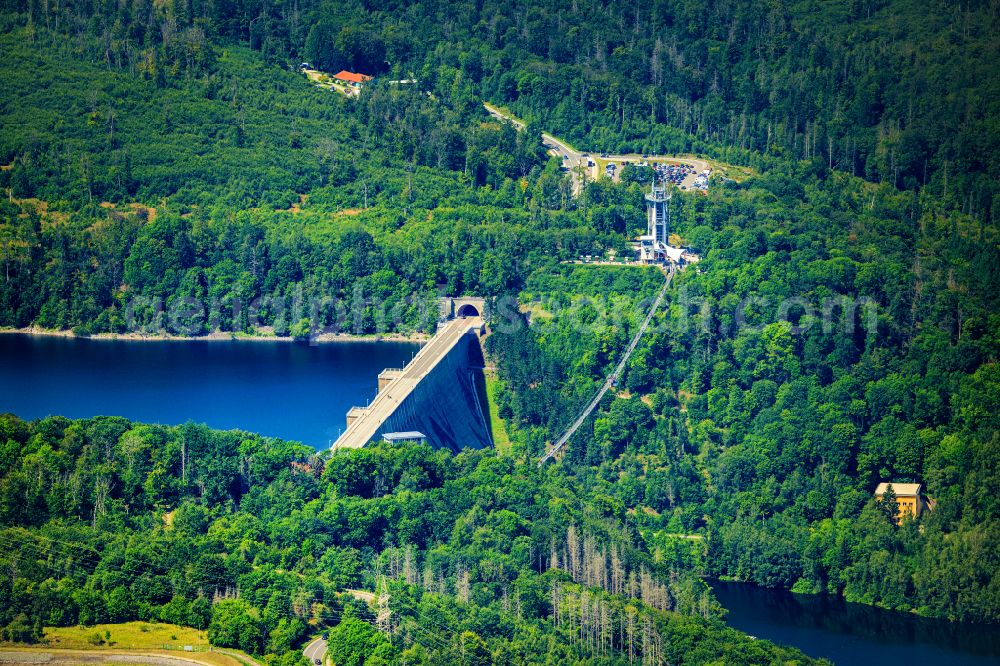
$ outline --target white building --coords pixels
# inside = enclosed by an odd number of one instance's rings
[[[647,214],[647,234],[639,238],[640,246],[640,260],[644,263],[658,263],[666,260],[666,251],[669,232],[669,203],[672,197],[672,193],[667,191],[666,184],[658,184],[654,178],[652,189],[645,197]]]
[[[671,246],[668,241],[670,230],[670,201],[672,197],[672,192],[668,191],[666,181],[659,185],[654,178],[652,189],[645,197],[647,213],[647,234],[639,237],[639,258],[642,263],[651,264],[670,262],[676,264],[695,263],[701,258],[691,253],[685,248]]]

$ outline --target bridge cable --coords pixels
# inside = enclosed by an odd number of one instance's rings
[[[570,426],[560,437],[549,451],[538,461],[539,468],[567,444],[570,439],[596,408],[600,402],[621,375],[626,364],[635,350],[641,338],[647,329],[654,315],[662,303],[675,272],[671,266],[668,273],[667,278],[644,320],[634,336],[615,369],[607,377],[595,396],[585,407],[574,422]]]

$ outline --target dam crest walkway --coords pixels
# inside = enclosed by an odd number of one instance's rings
[[[483,329],[484,321],[482,317],[461,317],[449,321],[440,327],[437,333],[402,370],[386,370],[381,377],[378,394],[367,407],[355,407],[348,414],[348,427],[334,443],[332,449],[361,448],[391,430],[422,430],[433,445],[451,447],[464,445],[457,441],[461,422],[470,418],[461,405],[451,413],[434,413],[433,402],[440,408],[440,402],[431,395],[425,397],[418,394],[418,388],[435,370],[443,370],[443,381],[464,383],[464,371],[469,366],[467,351],[464,356],[460,343],[467,342],[467,336],[473,336],[478,350],[478,336]],[[473,431],[484,419],[477,401],[473,396],[474,412],[471,416]],[[452,363],[458,370],[449,374],[446,361],[450,355],[458,355],[458,360]],[[480,445],[490,445],[489,437],[485,434],[485,442],[479,441]],[[466,445],[475,445],[478,438],[474,437]],[[425,386],[421,391],[432,392],[434,388]],[[384,375],[389,381],[383,385],[381,380]]]

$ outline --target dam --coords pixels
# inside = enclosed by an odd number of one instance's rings
[[[333,449],[362,447],[373,441],[384,439],[395,441],[403,439],[425,441],[435,447],[459,451],[463,448],[484,448],[492,446],[484,397],[477,388],[484,363],[480,339],[485,330],[484,319],[479,316],[460,316],[442,324],[437,333],[403,369],[387,368],[379,374],[377,396],[365,407],[354,407],[347,413],[347,428],[332,445]]]

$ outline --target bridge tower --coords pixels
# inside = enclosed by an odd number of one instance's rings
[[[670,227],[670,214],[669,203],[673,193],[668,191],[666,181],[658,184],[655,176],[651,192],[645,195],[648,225],[647,234],[639,238],[640,248],[640,259],[643,263],[650,264],[660,263],[666,260]]]
[[[673,193],[668,191],[665,182],[658,184],[655,177],[654,178],[651,192],[645,195],[648,223],[648,236],[652,236],[653,245],[658,248],[660,244],[666,245],[668,241],[669,227],[669,204]]]

